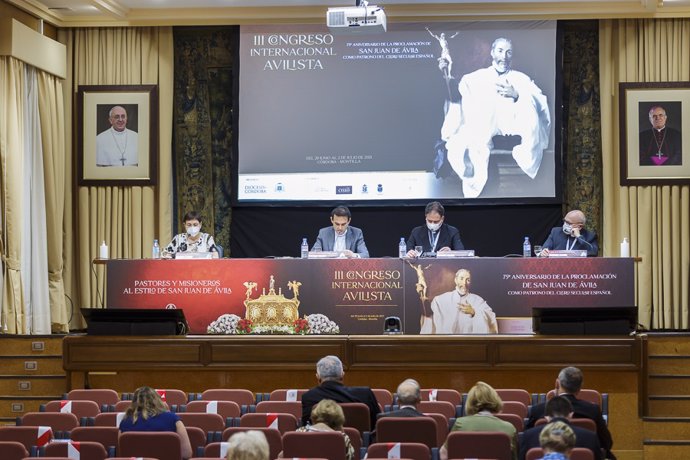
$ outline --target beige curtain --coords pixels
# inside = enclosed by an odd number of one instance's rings
[[[635,284],[640,323],[649,328],[687,329],[690,325],[688,309],[690,250],[690,186],[665,186],[623,187],[619,185],[619,82],[657,82],[690,80],[690,20],[686,19],[652,20],[608,20],[600,22],[601,105],[604,190],[604,256],[618,256],[618,243],[626,236],[631,240],[631,255],[642,259],[636,265]],[[688,120],[684,120],[683,136],[690,135]]]
[[[92,265],[92,260],[97,257],[100,243],[104,240],[108,243],[111,258],[136,258],[149,257],[154,237],[164,242],[171,238],[172,180],[171,158],[173,81],[173,49],[172,28],[122,28],[76,29],[61,32],[59,38],[68,47],[68,82],[65,86],[66,114],[66,129],[69,134],[76,131],[71,122],[78,107],[72,104],[79,85],[127,85],[158,84],[159,104],[159,162],[158,185],[154,187],[125,186],[77,187],[73,178],[75,196],[69,196],[65,202],[66,243],[65,248],[66,285],[75,307],[100,307],[104,305],[105,287],[105,273],[103,267]],[[72,327],[82,327],[79,315],[75,314]],[[68,144],[68,151],[72,151],[76,143],[73,138]],[[70,160],[66,170],[71,171],[75,169]]]
[[[13,334],[24,334],[26,329],[25,302],[22,286],[21,269],[21,226],[23,219],[22,196],[22,167],[24,160],[24,151],[23,124],[25,107],[24,92],[24,64],[11,57],[0,57],[0,179],[2,188],[0,192],[2,225],[0,239],[0,253],[2,257],[2,317],[1,332]]]

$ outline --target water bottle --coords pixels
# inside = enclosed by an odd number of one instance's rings
[[[523,247],[523,257],[531,257],[531,245],[529,240],[529,236],[524,238]]]
[[[300,254],[302,259],[306,259],[308,258],[309,248],[307,240],[307,238],[303,238],[302,240]]]
[[[620,257],[630,257],[630,244],[627,237],[625,238],[624,238],[620,245]]]
[[[160,257],[160,247],[157,239],[154,239],[154,241],[152,249],[152,258],[155,259],[159,259]]]
[[[399,258],[404,258],[406,257],[407,249],[406,243],[404,238],[402,237],[400,238],[399,247]]]

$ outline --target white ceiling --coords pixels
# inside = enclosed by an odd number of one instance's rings
[[[61,27],[111,25],[142,25],[235,24],[263,22],[286,22],[315,21],[325,17],[325,8],[335,6],[355,6],[355,0],[4,0],[46,21]],[[413,18],[428,18],[436,20],[470,18],[474,19],[491,18],[578,18],[641,17],[690,17],[690,0],[368,0],[372,3],[384,7],[390,20],[403,20]]]

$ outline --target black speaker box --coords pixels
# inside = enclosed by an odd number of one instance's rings
[[[567,308],[532,308],[533,330],[536,334],[548,335],[627,335],[636,329],[637,321],[637,307],[569,307]]]
[[[179,309],[130,309],[110,308],[106,309],[94,308],[82,308],[81,312],[87,322],[87,334],[92,335],[123,335],[127,336],[138,335],[185,335],[188,329],[183,310]]]

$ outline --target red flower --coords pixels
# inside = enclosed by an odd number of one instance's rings
[[[237,324],[237,333],[240,334],[248,334],[252,332],[253,327],[253,323],[250,319],[246,318],[244,319],[240,319]]]
[[[299,318],[294,321],[293,326],[294,332],[297,334],[307,334],[309,330],[309,324],[307,319],[305,318]]]

